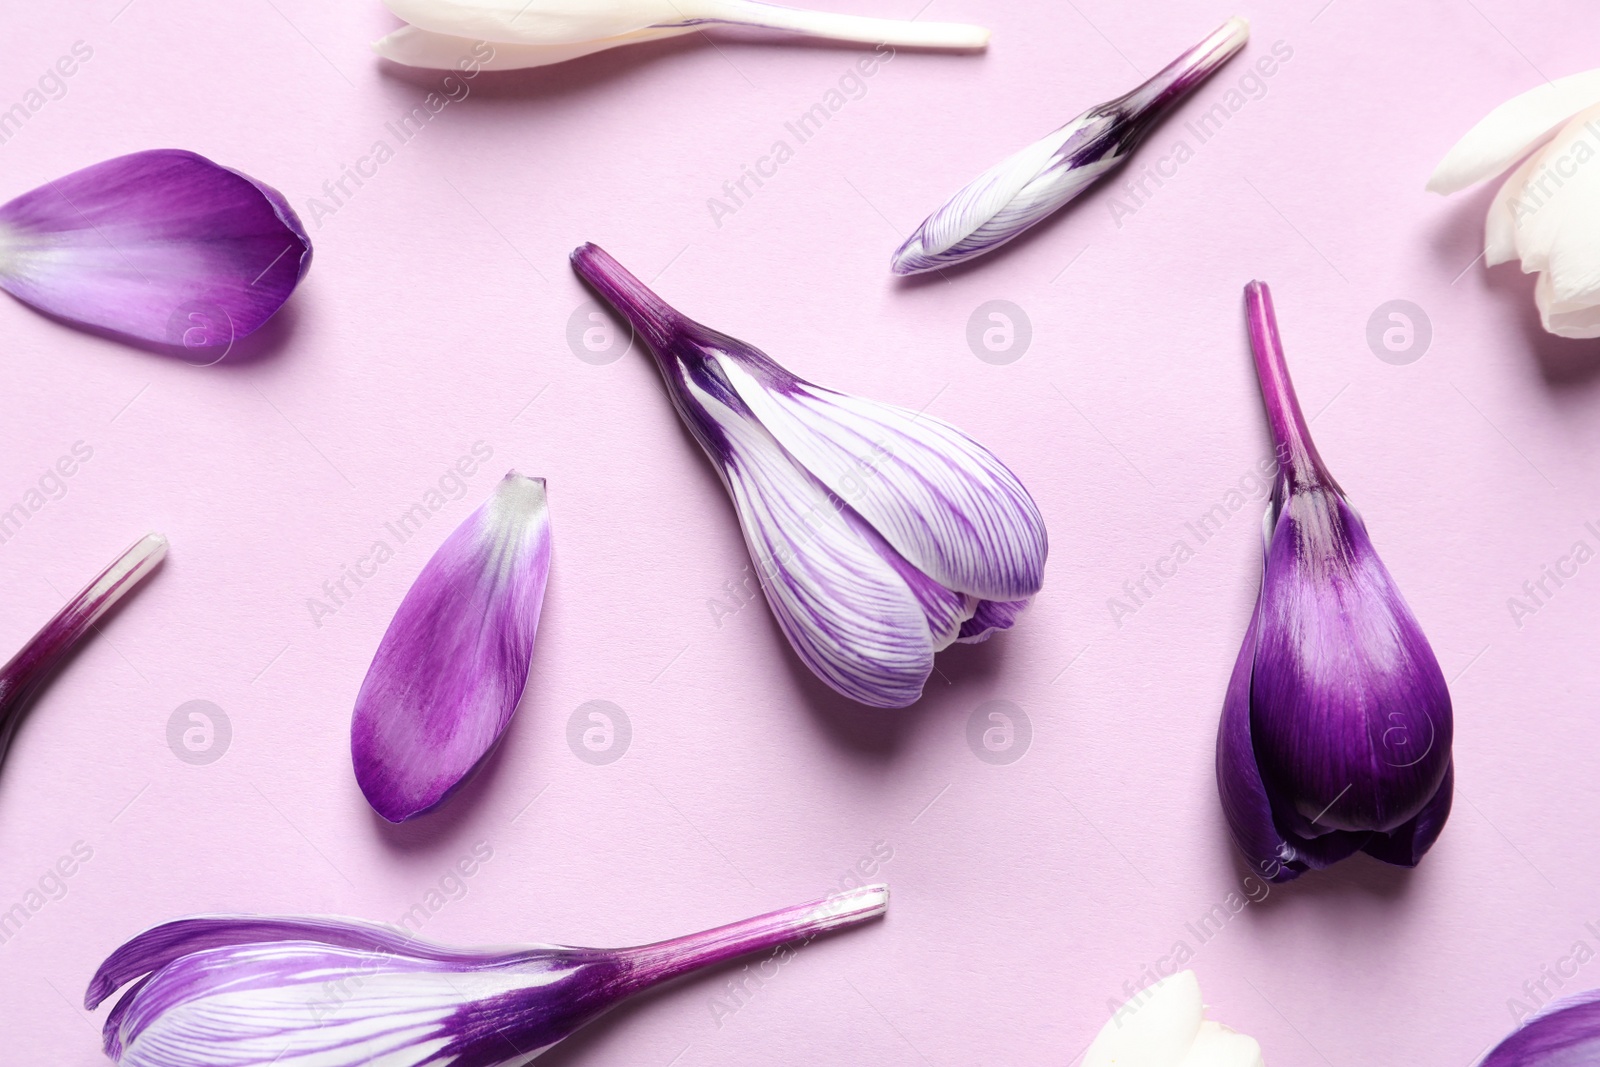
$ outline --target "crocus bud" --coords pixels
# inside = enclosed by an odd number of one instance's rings
[[[586,244],[571,255],[575,270],[626,318],[654,356],[673,404],[716,468],[731,495],[768,603],[797,656],[823,681],[850,699],[876,707],[905,707],[920,698],[937,652],[956,642],[977,642],[1010,627],[1042,585],[1048,546],[1042,515],[1016,475],[982,445],[932,416],[820,387],[794,375],[755,347],[704,326],[675,311],[599,247]]]
[[[1436,839],[1450,810],[1452,791],[1452,709],[1446,684],[1428,641],[1373,546],[1364,523],[1345,498],[1315,449],[1288,375],[1270,294],[1264,283],[1253,282],[1245,289],[1249,330],[1279,467],[1264,526],[1265,561],[1259,598],[1227,691],[1218,740],[1217,770],[1222,803],[1237,844],[1264,877],[1279,882],[1331,864],[1361,850],[1389,863],[1413,867]]]

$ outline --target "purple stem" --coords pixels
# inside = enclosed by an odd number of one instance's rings
[[[93,624],[108,611],[158,565],[165,555],[168,543],[164,536],[151,534],[140,540],[103,571],[65,606],[20,650],[0,670],[0,759],[4,755],[28,702],[66,654],[70,652]]]
[[[626,992],[630,994],[694,971],[755,952],[815,936],[823,932],[857,925],[884,914],[888,904],[888,888],[884,885],[873,885],[706,931],[636,948],[621,950],[621,954],[633,968],[625,982]]]
[[[615,308],[646,341],[653,354],[663,350],[686,320],[603,249],[592,243],[585,243],[571,253],[571,260],[577,273]]]
[[[1312,440],[1287,368],[1270,289],[1263,281],[1251,281],[1245,288],[1246,312],[1255,366],[1266,409],[1281,476],[1296,490],[1322,484],[1337,491],[1337,485],[1327,471]]]
[[[1147,128],[1242,48],[1248,40],[1249,32],[1248,22],[1235,16],[1201,42],[1181,55],[1137,88],[1122,97],[1120,102],[1143,127]]]

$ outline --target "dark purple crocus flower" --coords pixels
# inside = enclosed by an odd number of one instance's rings
[[[513,717],[527,681],[549,571],[551,540],[545,481],[511,472],[502,480],[494,495],[462,523],[430,558],[407,593],[383,637],[356,700],[352,721],[352,758],[357,781],[375,811],[395,823],[437,808],[465,781],[496,744]]]
[[[1551,1003],[1536,1011],[1529,1007],[1520,1027],[1505,1038],[1476,1063],[1475,1067],[1583,1067],[1600,1062],[1600,990],[1590,990]]]
[[[0,761],[4,756],[30,701],[55,668],[101,617],[146,577],[163,560],[169,544],[164,536],[149,534],[126,551],[68,603],[35,636],[0,669]]]
[[[1365,526],[1317,454],[1287,372],[1270,293],[1263,283],[1253,282],[1245,289],[1249,330],[1279,468],[1264,526],[1265,562],[1258,601],[1228,688],[1218,737],[1217,770],[1222,803],[1236,842],[1264,877],[1281,882],[1363,851],[1392,864],[1414,866],[1435,841],[1450,811],[1453,784],[1451,699],[1432,648],[1372,545]]]
[[[187,150],[151,150],[118,157],[66,175],[0,206],[0,289],[54,317],[143,342],[194,349],[223,347],[255,331],[283,305],[309,267],[313,250],[304,228],[285,198],[271,187]]]
[[[1048,542],[1042,517],[1021,482],[996,456],[954,427],[926,414],[824,389],[793,375],[757,349],[679,314],[592,243],[572,253],[576,271],[624,316],[652,351],[678,413],[718,470],[733,501],[767,601],[796,654],[821,680],[851,699],[877,707],[905,707],[920,697],[937,652],[955,642],[977,642],[1010,627],[1042,583]]]
[[[995,250],[1054,213],[1127,158],[1164,114],[1246,44],[1249,30],[1247,21],[1235,17],[1130,93],[1093,108],[981,174],[925,220],[891,257],[892,273],[908,275],[954,265]]]
[[[887,910],[888,889],[879,884],[704,932],[640,947],[611,950],[550,946],[495,951],[450,949],[420,942],[393,928],[346,919],[219,917],[178,920],[151,929],[121,946],[105,960],[90,983],[84,1001],[91,1011],[123,985],[133,984],[110,1011],[103,1028],[105,1053],[123,1067],[520,1067],[633,994],[737,957],[863,923]]]

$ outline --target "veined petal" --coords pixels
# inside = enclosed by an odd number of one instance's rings
[[[981,27],[960,24],[895,20],[806,10],[747,0],[384,0],[392,12],[410,24],[440,34],[514,44],[557,45],[616,37],[647,29],[723,23],[767,28],[835,39],[916,47],[982,49],[990,33]]]
[[[118,157],[65,176],[0,206],[0,288],[51,315],[147,342],[198,348],[225,345],[256,330],[286,301],[310,265],[312,246],[296,214],[277,190],[189,151],[155,150]]]
[[[510,721],[526,684],[549,567],[550,525],[543,479],[528,479],[513,471],[503,479],[494,496],[455,530],[425,566],[398,609],[380,645],[357,698],[352,724],[352,752],[357,780],[374,810],[394,823],[425,813],[444,801],[491,750]]]
[[[891,270],[900,276],[929,271],[977,257],[1000,247],[1064,206],[1128,156],[1159,119],[1196,86],[1243,47],[1248,38],[1248,22],[1235,17],[1139,87],[1121,97],[1091,109],[982,173],[928,217],[892,256]]]
[[[708,452],[721,468],[739,515],[742,529],[772,611],[799,658],[822,679],[848,697],[872,706],[900,708],[916,701],[931,671],[934,651],[928,616],[899,570],[884,557],[845,506],[791,458],[771,435],[747,413],[735,411],[691,379],[688,384],[689,398],[722,433],[727,449],[723,455]]]
[[[1548,274],[1541,274],[1535,288],[1535,302],[1540,312],[1542,325],[1548,332],[1560,336],[1577,339],[1600,337],[1600,302],[1592,304],[1570,303],[1563,302],[1553,295],[1554,283]]]
[[[1426,185],[1430,191],[1447,195],[1498,174],[1535,147],[1551,138],[1564,123],[1580,112],[1600,103],[1600,69],[1563,77],[1537,87],[1497,107],[1457,142],[1437,167]]]
[[[614,36],[562,44],[490,43],[476,39],[433,32],[407,25],[373,43],[373,50],[390,61],[413,67],[458,70],[512,70],[552,65],[613,48],[696,32],[702,27],[691,25],[651,28]]]
[[[1032,601],[1024,600],[1006,602],[985,600],[978,603],[971,618],[962,624],[957,640],[962,643],[980,643],[989,639],[994,633],[1011,628],[1016,620]]]
[[[1600,990],[1590,990],[1550,1003],[1525,1020],[1521,1027],[1502,1040],[1478,1063],[1476,1067],[1582,1067],[1600,1058]]]
[[[403,939],[382,928],[349,920],[220,918],[180,921],[142,934],[101,966],[86,998],[92,1007],[121,984],[129,985],[103,1023],[104,1051],[122,1067],[521,1067],[560,1040],[635,993],[729,960],[874,920],[888,908],[887,886],[871,885],[694,934],[636,947],[610,950],[539,945],[499,952],[454,950]]]
[[[756,375],[748,364],[725,354],[717,360],[734,389],[789,454],[872,525],[912,565],[949,589],[986,600],[1015,601],[1029,598],[1041,589],[1048,540],[1042,518],[1022,483],[993,454],[954,427],[932,417],[887,404],[822,389],[789,376]]]

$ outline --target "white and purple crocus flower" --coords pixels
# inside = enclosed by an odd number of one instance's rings
[[[122,1067],[520,1067],[633,994],[735,958],[863,923],[885,913],[889,891],[879,884],[667,942],[616,950],[547,946],[495,951],[449,949],[421,942],[394,928],[339,918],[201,917],[170,922],[142,933],[111,953],[91,980],[84,1000],[90,1011],[127,985],[102,1026],[105,1053]]]
[[[878,707],[903,707],[919,699],[938,651],[957,641],[976,642],[1009,627],[1042,585],[1048,543],[1041,514],[1016,476],[990,452],[957,429],[930,416],[818,387],[792,374],[754,347],[692,321],[670,307],[600,248],[590,244],[573,252],[574,269],[624,316],[652,351],[678,413],[718,470],[733,500],[767,600],[797,656],[823,681],[850,699]]]
[[[186,349],[223,349],[258,329],[284,304],[310,266],[312,248],[304,228],[285,198],[272,187],[187,150],[150,150],[114,158],[54,180],[0,206],[0,288],[54,318],[146,344]]]
[[[462,523],[430,558],[403,599],[381,641],[356,700],[351,729],[352,758],[357,781],[375,812],[396,823],[427,813],[445,802],[478,768],[509,725],[527,682],[550,564],[551,528],[544,480],[511,472],[501,481],[493,496]]]
[[[1095,107],[981,174],[930,215],[892,256],[891,271],[903,276],[952,266],[992,252],[1050,216],[1128,158],[1157,122],[1194,88],[1243,47],[1248,38],[1248,22],[1235,17],[1141,85],[1125,95]]]
[[[1315,448],[1289,378],[1270,293],[1264,284],[1253,281],[1245,291],[1249,331],[1279,467],[1264,525],[1265,557],[1259,597],[1226,693],[1216,758],[1221,802],[1238,846],[1265,879],[1282,882],[1363,851],[1385,862],[1413,867],[1434,843],[1450,811],[1453,788],[1451,699],[1428,640],[1372,545],[1365,525],[1330,474]]]

